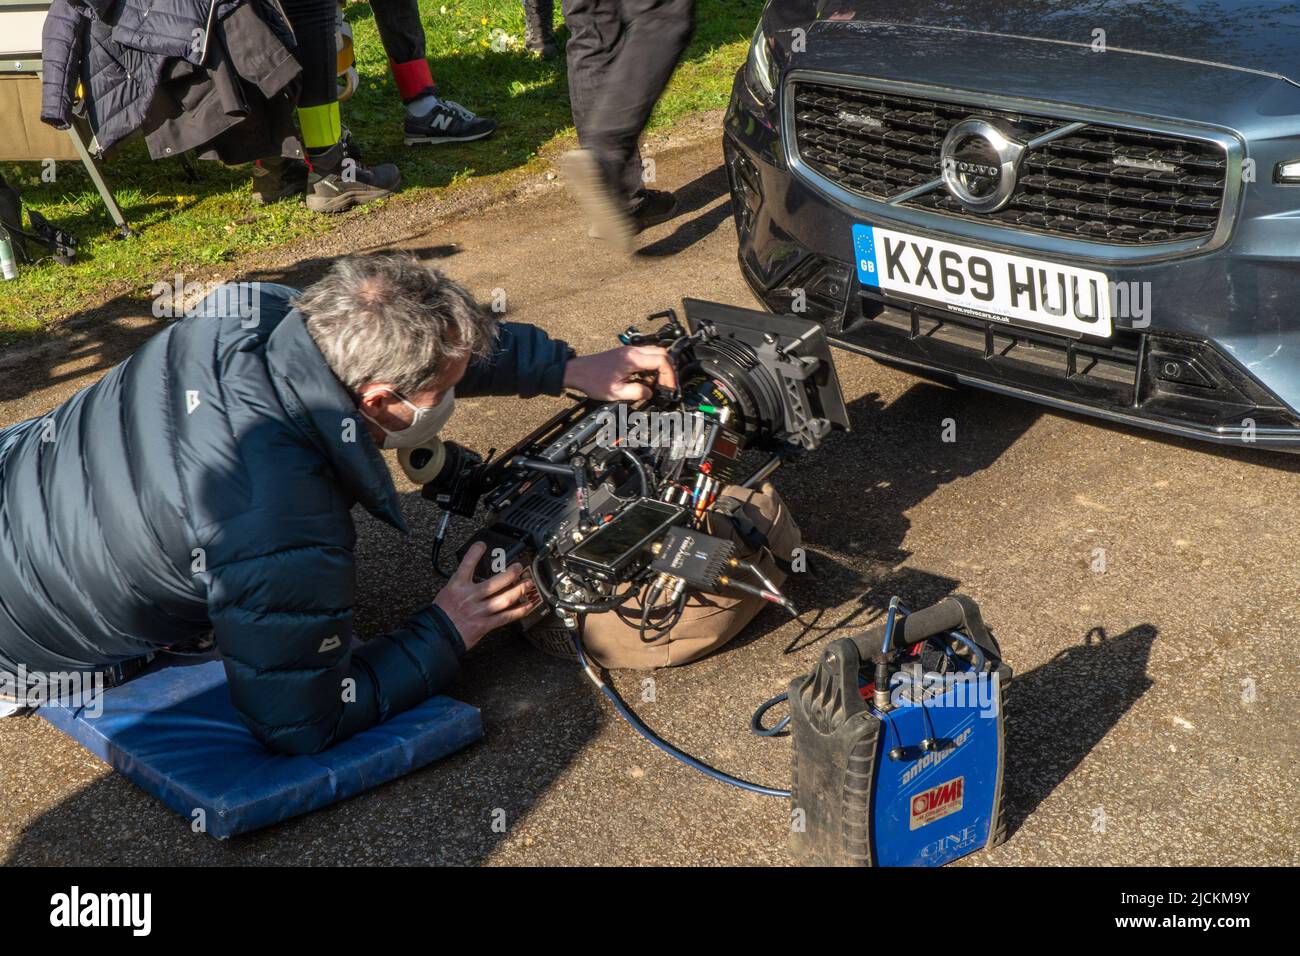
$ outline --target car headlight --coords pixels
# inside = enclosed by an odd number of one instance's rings
[[[760,19],[751,44],[747,66],[751,84],[757,91],[761,91],[765,97],[770,97],[774,93],[776,78],[770,61],[767,39]]]

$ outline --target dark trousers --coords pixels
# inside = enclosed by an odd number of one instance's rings
[[[337,98],[337,49],[335,39],[337,0],[282,0],[282,7],[294,33],[296,44],[294,54],[302,67],[302,86],[298,103],[300,107],[319,106],[334,102]]]
[[[693,26],[694,0],[562,0],[563,15],[570,33],[567,48],[569,87],[573,117],[581,146],[594,152],[611,184],[631,199],[642,187],[642,164],[638,142],[655,104],[669,80],[689,40]]]
[[[426,54],[425,35],[416,0],[370,0],[376,27],[389,60],[399,64],[424,59]]]

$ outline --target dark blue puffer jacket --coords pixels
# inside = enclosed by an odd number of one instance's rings
[[[57,672],[94,670],[212,631],[225,662],[232,700],[255,735],[272,749],[296,753],[315,752],[440,692],[458,676],[463,644],[447,617],[435,606],[419,612],[400,630],[352,647],[355,588],[353,503],[405,532],[406,528],[387,464],[290,303],[297,290],[263,283],[240,289],[257,296],[257,326],[217,305],[241,301],[227,290],[208,298],[203,315],[182,320],[148,341],[136,354],[46,416],[0,431],[0,669]],[[472,365],[457,389],[459,395],[560,393],[568,347],[530,326],[504,324],[493,360]]]

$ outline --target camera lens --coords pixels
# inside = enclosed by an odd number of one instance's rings
[[[715,338],[697,347],[695,360],[682,369],[683,394],[692,400],[730,409],[732,417],[727,426],[740,434],[746,445],[762,445],[784,426],[783,408],[776,383],[760,362],[751,347],[734,339]]]

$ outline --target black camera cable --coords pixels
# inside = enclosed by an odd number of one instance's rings
[[[602,679],[588,660],[581,636],[583,619],[579,617],[575,628],[571,631],[579,664],[587,676],[635,731],[654,746],[686,765],[720,782],[751,792],[769,796],[789,798],[792,792],[759,785],[725,773],[706,764],[669,743],[648,727],[631,709],[612,686]],[[531,565],[534,583],[543,599],[551,608],[560,608],[577,614],[598,613],[619,608],[639,592],[639,588],[630,588],[616,601],[606,602],[606,606],[573,604],[560,601],[548,587],[540,573],[542,561],[548,554],[554,542],[548,542],[534,558]]]
[[[534,584],[546,604],[554,609],[560,609],[576,614],[602,613],[617,610],[637,595],[638,589],[631,587],[620,595],[616,594],[605,601],[591,604],[567,602],[559,598],[544,581],[540,571],[542,562],[548,555],[553,543],[547,543],[534,557],[531,563],[531,571]]]
[[[582,642],[580,621],[578,628],[572,631],[572,637],[580,665],[588,677],[634,730],[654,746],[680,762],[718,781],[750,792],[768,796],[787,798],[792,796],[791,791],[762,786],[728,774],[706,764],[665,740],[647,726],[631,709],[612,686],[601,678],[588,659]]]

